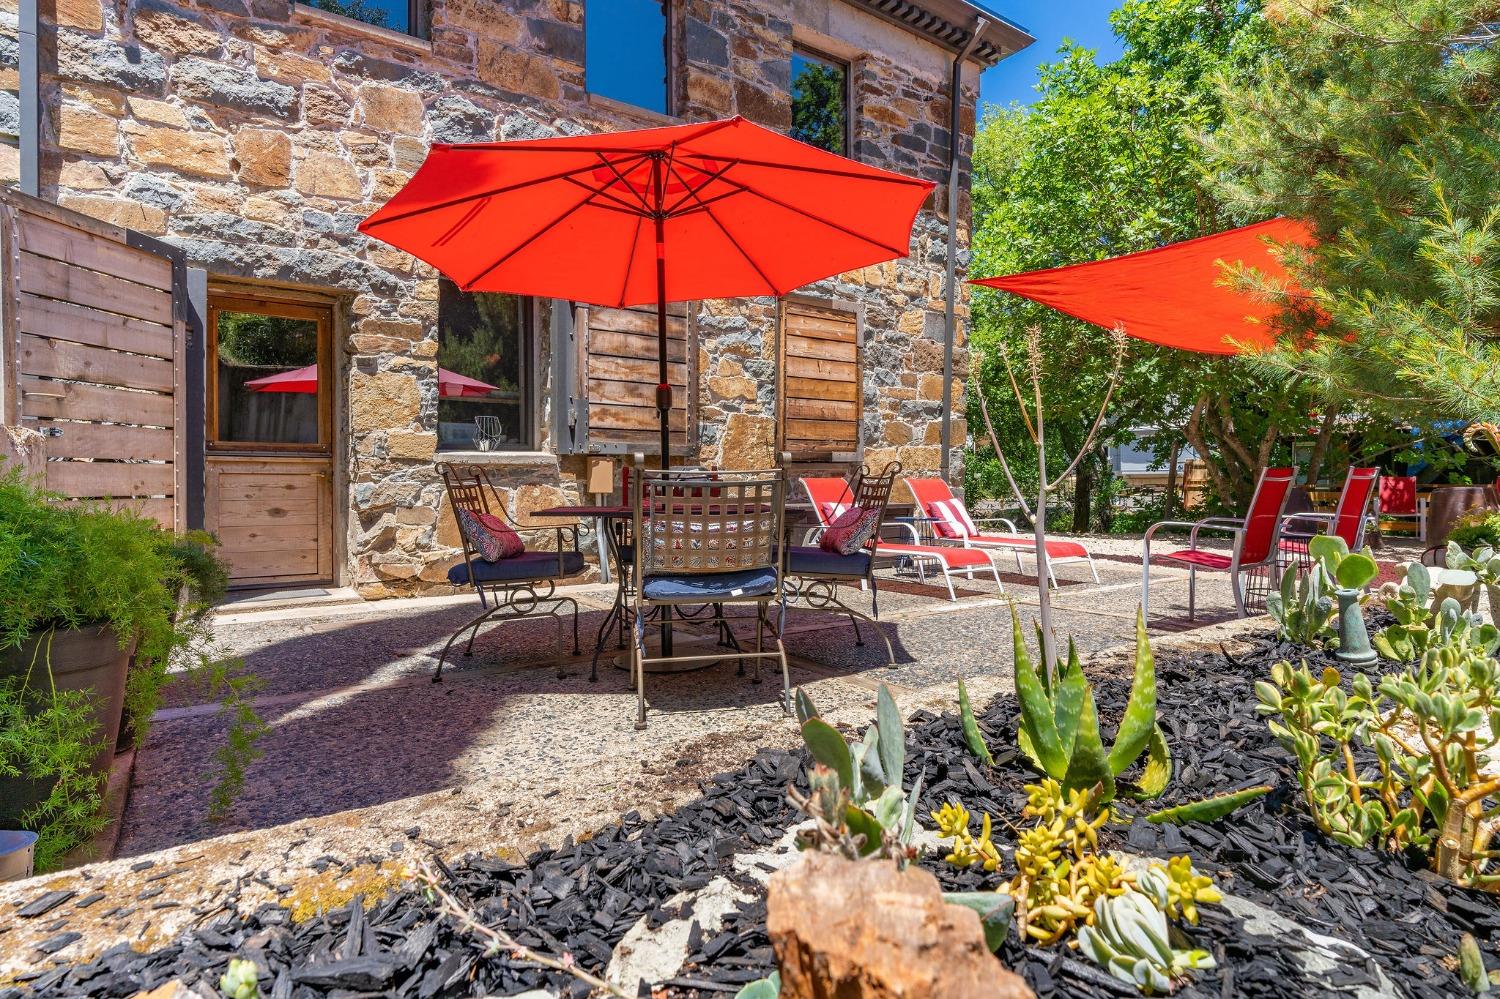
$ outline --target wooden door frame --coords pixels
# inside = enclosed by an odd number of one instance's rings
[[[815,453],[791,456],[792,462],[845,462],[862,463],[864,455],[863,426],[865,415],[865,302],[858,300],[793,292],[778,299],[775,331],[776,347],[775,451],[777,455],[787,454],[785,436],[787,395],[786,386],[787,306],[800,306],[849,313],[855,320],[856,451],[852,452],[829,452],[826,459]]]
[[[247,455],[255,454],[332,457],[334,453],[333,387],[332,372],[333,309],[330,304],[315,300],[299,301],[293,299],[211,289],[209,295],[206,339],[205,380],[205,446],[208,454]],[[261,442],[223,442],[218,439],[217,317],[228,305],[227,311],[251,312],[281,318],[308,319],[318,323],[318,340],[315,363],[318,367],[318,443],[314,445]]]

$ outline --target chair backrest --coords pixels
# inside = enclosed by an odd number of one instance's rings
[[[802,477],[800,481],[809,498],[819,523],[823,527],[827,527],[835,514],[830,513],[850,506],[854,498],[847,482],[843,478],[825,477]]]
[[[457,510],[462,509],[499,516],[502,520],[514,527],[514,523],[506,513],[493,484],[484,468],[472,465],[460,465],[444,462],[438,466],[464,551],[465,562],[471,566],[478,550],[465,529],[463,519],[457,516]]]
[[[1243,568],[1265,563],[1276,553],[1281,524],[1281,519],[1295,476],[1295,467],[1270,467],[1263,470],[1258,482],[1241,532],[1236,542],[1239,567]]]
[[[934,502],[949,501],[955,498],[953,493],[947,482],[940,478],[932,477],[916,477],[906,476],[904,480],[920,512],[926,514]]]
[[[1417,476],[1387,476],[1379,478],[1379,509],[1380,513],[1413,515],[1417,513]]]
[[[1350,466],[1336,507],[1332,533],[1343,539],[1351,550],[1357,550],[1363,543],[1366,516],[1380,480],[1379,468]]]
[[[890,496],[901,467],[899,461],[891,461],[877,474],[871,474],[868,468],[862,467],[853,485],[851,506],[863,510],[879,510],[875,530],[869,543],[872,548],[880,535],[880,529],[883,524]]]
[[[949,486],[943,479],[934,477],[905,477],[905,482],[916,504],[918,516],[929,518],[931,529],[937,536],[952,539],[963,539],[978,533],[966,511]]]
[[[780,566],[785,481],[779,469],[713,473],[713,479],[703,472],[645,470],[638,474],[640,502],[635,509],[638,571],[642,576],[722,573]]]

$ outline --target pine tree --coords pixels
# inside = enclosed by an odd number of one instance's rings
[[[1219,191],[1240,212],[1259,217],[1282,214],[1310,221],[1320,242],[1316,250],[1288,261],[1314,301],[1288,310],[1281,348],[1266,359],[1267,366],[1304,373],[1332,399],[1353,399],[1361,408],[1420,423],[1441,416],[1494,420],[1500,401],[1500,4],[1493,0],[1278,0],[1267,7],[1276,55],[1263,61],[1257,80],[1220,81],[1227,120],[1209,143],[1217,159]],[[1299,305],[1255,274],[1240,274],[1244,284]]]

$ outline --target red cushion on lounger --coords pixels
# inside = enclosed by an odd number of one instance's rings
[[[1228,570],[1232,563],[1231,556],[1209,551],[1188,549],[1164,554],[1162,557],[1220,570]]]
[[[879,541],[876,548],[877,554],[888,555],[906,555],[934,557],[943,559],[950,568],[965,568],[971,566],[987,566],[992,564],[988,554],[981,549],[952,546],[916,545]]]
[[[998,545],[1026,549],[1035,549],[1035,539],[1018,535],[992,534],[978,534],[970,538],[973,543]],[[1088,558],[1088,551],[1081,543],[1069,541],[1049,540],[1045,546],[1048,556],[1054,559],[1077,558]]]

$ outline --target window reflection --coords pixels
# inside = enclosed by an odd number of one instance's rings
[[[841,155],[847,155],[848,117],[848,65],[837,61],[799,49],[794,51],[792,62],[792,124],[790,133],[793,138]]]
[[[529,380],[529,332],[527,298],[499,293],[464,293],[448,279],[440,280],[438,362],[439,394],[438,402],[439,448],[447,450],[520,450],[530,447],[531,437],[526,391]]]
[[[319,444],[318,370],[319,324],[314,320],[221,309],[216,316],[216,367],[217,441],[229,443],[260,444]]]

